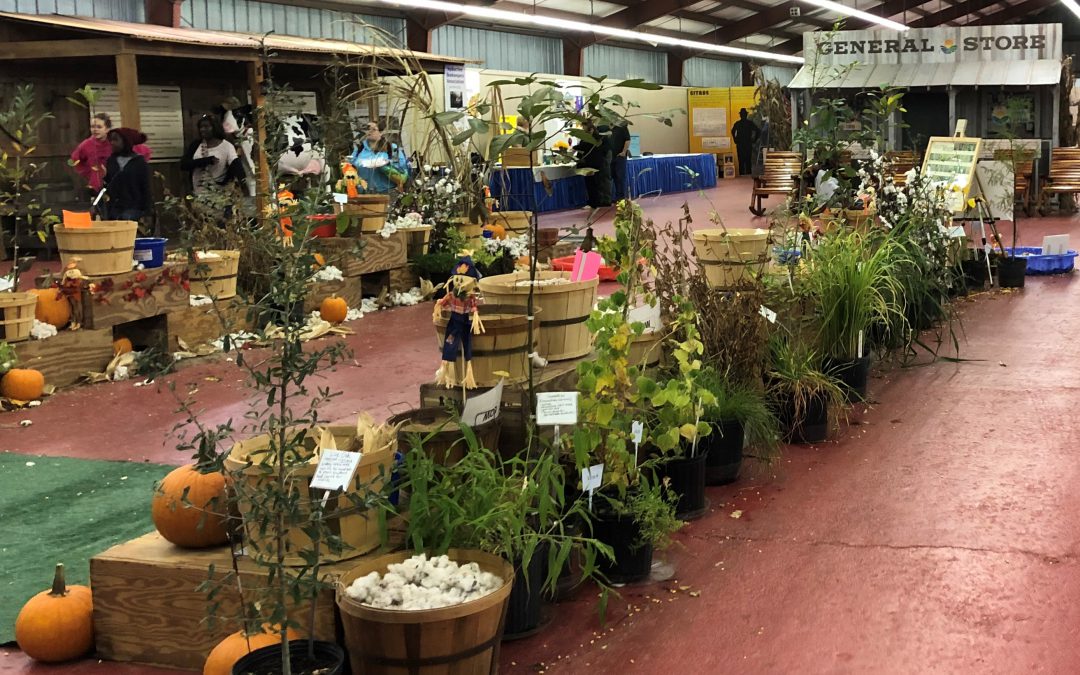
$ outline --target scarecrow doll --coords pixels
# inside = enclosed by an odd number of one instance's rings
[[[276,198],[276,206],[271,206],[271,212],[276,211],[278,216],[280,232],[282,239],[282,243],[286,246],[292,246],[293,242],[293,220],[291,215],[296,209],[299,203],[293,193],[284,186],[280,186]]]
[[[336,182],[336,190],[340,193],[345,193],[349,199],[359,197],[359,190],[367,188],[366,183],[359,177],[357,169],[349,162],[342,162],[341,166],[342,178]]]
[[[450,313],[444,336],[441,365],[436,375],[436,384],[451,387],[460,385],[467,389],[476,388],[476,384],[471,361],[472,355],[472,335],[485,332],[478,310],[480,300],[476,283],[481,277],[471,257],[471,251],[462,251],[446,286],[446,295],[435,303],[433,320],[438,322],[444,306]],[[460,382],[455,380],[455,362],[460,352],[465,364],[465,373]]]

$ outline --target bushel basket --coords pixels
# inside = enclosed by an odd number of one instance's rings
[[[137,221],[93,221],[90,228],[71,228],[60,226],[54,228],[58,251],[65,267],[71,262],[75,262],[79,270],[86,276],[107,276],[129,272],[133,267],[133,255],[138,226]],[[73,261],[74,257],[82,260]]]
[[[539,336],[538,350],[541,356],[550,361],[574,359],[590,353],[592,348],[591,337],[586,322],[595,304],[599,279],[573,282],[569,272],[540,271],[536,278],[538,282],[548,282],[554,279],[564,279],[566,283],[535,286],[534,293],[534,304],[544,315],[538,316]],[[528,283],[530,277],[528,271],[482,278],[478,284],[486,301],[500,303],[527,306],[530,289]]]
[[[752,280],[755,272],[760,271],[768,261],[769,231],[764,229],[737,228],[699,230],[693,233],[695,251],[699,264],[703,266],[707,282],[710,287],[724,289],[734,288]]]

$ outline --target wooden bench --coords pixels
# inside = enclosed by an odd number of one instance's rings
[[[1014,201],[1023,208],[1025,215],[1031,216],[1032,186],[1032,178],[1034,171],[1035,151],[1028,149],[1019,149],[1014,152],[1007,149],[994,150],[994,160],[1009,163],[1012,167],[1014,178]]]
[[[1054,194],[1060,195],[1080,193],[1080,148],[1074,147],[1067,147],[1063,148],[1054,148],[1051,153],[1049,174],[1045,183],[1040,191],[1037,207],[1040,213],[1045,215],[1046,202],[1049,197]]]
[[[801,154],[796,152],[770,152],[765,155],[763,175],[754,179],[755,183],[752,193],[749,209],[755,216],[762,216],[766,213],[762,201],[772,195],[782,195],[787,196],[797,189],[798,183],[798,177],[801,171],[802,161]]]
[[[908,172],[920,164],[917,154],[913,151],[891,151],[886,153],[886,159],[888,160],[893,179],[893,184],[897,186],[902,186],[906,184]]]

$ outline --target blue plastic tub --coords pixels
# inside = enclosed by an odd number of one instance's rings
[[[1078,252],[1070,249],[1066,254],[1042,255],[1042,247],[1019,247],[1008,249],[1010,253],[1018,255],[1027,259],[1026,275],[1033,275],[1058,274],[1073,271]]]
[[[166,238],[136,238],[135,243],[133,257],[136,263],[142,264],[144,268],[157,268],[163,265],[165,256]]]

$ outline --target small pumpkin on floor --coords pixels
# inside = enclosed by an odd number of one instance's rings
[[[118,356],[124,354],[129,353],[133,351],[133,345],[130,339],[126,337],[119,337],[113,340],[113,346],[114,356]]]
[[[37,296],[37,302],[35,308],[35,318],[39,321],[50,324],[58,329],[62,329],[70,322],[72,314],[71,304],[58,288],[31,289],[29,292]]]
[[[185,465],[174,470],[164,477],[156,487],[151,507],[152,521],[163,538],[178,546],[186,548],[206,548],[227,543],[226,484],[224,475],[219,471],[202,472],[194,465]]]
[[[247,636],[241,631],[231,634],[215,646],[208,656],[203,669],[203,675],[232,675],[234,664],[252,651],[272,645],[279,644],[280,636],[273,626],[263,625],[263,632]],[[287,629],[289,640],[300,639],[300,635],[292,629]]]
[[[348,309],[348,305],[345,300],[334,295],[323,300],[320,306],[320,317],[329,323],[336,324],[343,322],[347,317]]]
[[[73,660],[88,653],[93,648],[92,595],[89,587],[77,585],[66,586],[63,564],[57,564],[51,589],[37,594],[22,607],[15,622],[15,633],[16,641],[22,651],[34,660],[49,663],[56,663]]]
[[[12,368],[0,380],[0,396],[19,401],[32,401],[40,399],[44,393],[45,380],[43,374],[37,370],[29,369]]]

